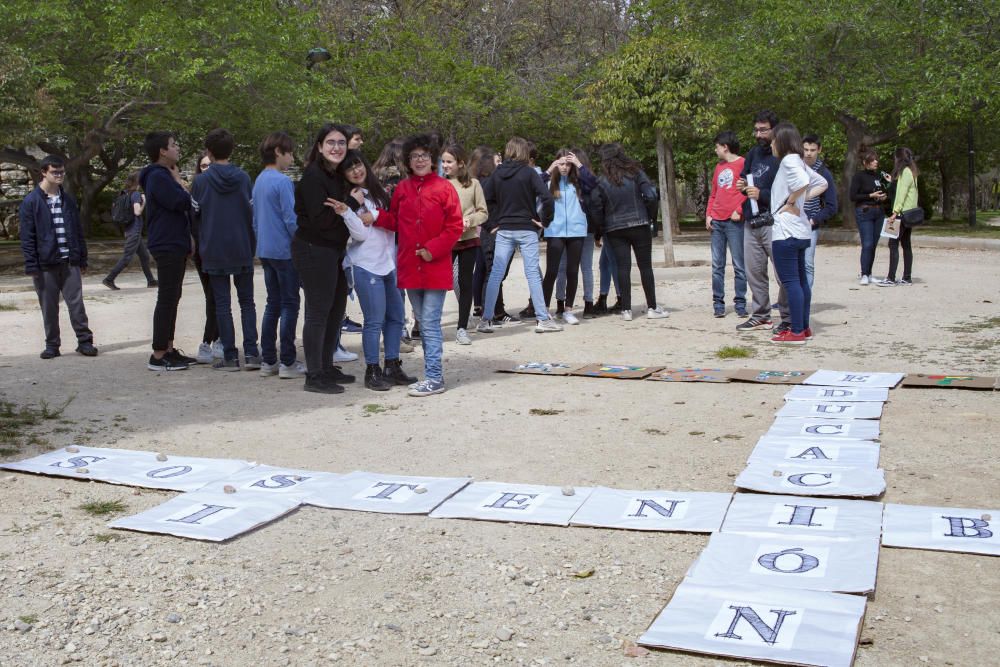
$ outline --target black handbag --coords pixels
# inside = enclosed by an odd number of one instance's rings
[[[904,226],[911,227],[921,225],[925,222],[924,211],[921,207],[917,207],[912,209],[906,210],[901,212],[901,216]]]

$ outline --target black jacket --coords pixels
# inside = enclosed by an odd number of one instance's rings
[[[591,192],[589,211],[596,225],[595,235],[600,236],[609,232],[650,223],[649,216],[648,203],[657,201],[657,191],[644,172],[640,170],[633,178],[625,177],[620,185],[614,185],[603,175],[599,178],[597,187]]]
[[[346,203],[354,210],[358,208],[356,200],[350,196],[345,183],[339,175],[331,174],[320,166],[317,161],[307,167],[295,189],[295,204],[294,208],[297,218],[297,226],[296,237],[316,245],[344,249],[350,237],[348,228],[342,217],[324,203],[328,197]]]
[[[849,195],[852,202],[857,206],[868,206],[881,207],[883,203],[870,197],[871,193],[878,191],[886,192],[889,183],[884,182],[880,173],[873,170],[863,170],[855,173],[852,178],[850,186]]]
[[[488,211],[487,232],[498,227],[503,230],[538,231],[538,227],[532,222],[537,219],[546,227],[550,224],[554,213],[554,201],[550,191],[545,185],[540,175],[528,163],[515,161],[505,161],[482,183]],[[536,209],[536,197],[540,204],[540,210]]]
[[[771,197],[771,187],[776,176],[780,162],[772,153],[770,145],[762,146],[757,144],[745,156],[744,167],[740,174],[741,178],[746,179],[747,175],[753,175],[753,186],[759,188],[760,192],[758,200],[758,214],[770,211]],[[751,206],[752,200],[748,198],[743,202],[742,209],[743,219],[748,220],[754,216]]]
[[[191,232],[189,215],[191,207],[191,198],[187,191],[177,183],[168,169],[156,162],[144,168],[140,175],[139,181],[146,195],[146,204],[145,213],[148,231],[147,246],[151,254],[178,254],[185,255],[191,252]]]
[[[61,264],[62,259],[55,233],[51,213],[48,206],[46,193],[37,186],[23,201],[19,210],[20,238],[25,264],[25,273],[30,275]],[[66,240],[69,250],[69,263],[74,266],[87,267],[87,250],[76,202],[70,195],[60,188],[63,219],[66,231]]]

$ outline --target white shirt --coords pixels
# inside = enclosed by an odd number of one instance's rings
[[[770,207],[774,218],[772,233],[772,241],[783,240],[788,238],[811,239],[812,228],[803,208],[808,192],[814,188],[826,184],[826,180],[806,165],[801,157],[791,152],[782,158],[779,168],[771,187]],[[799,210],[798,217],[787,211],[778,213],[786,204],[794,204]],[[790,194],[806,186],[805,190],[795,201],[787,201]]]
[[[396,269],[396,249],[394,232],[375,226],[366,226],[357,214],[350,209],[342,216],[349,230],[351,239],[347,247],[343,265],[345,269],[357,266],[377,276],[385,276]],[[365,206],[377,220],[378,212],[375,202],[368,198],[368,194],[365,190]]]

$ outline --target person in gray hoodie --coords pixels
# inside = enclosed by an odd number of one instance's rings
[[[200,222],[198,230],[202,268],[209,276],[215,300],[220,339],[223,345],[224,358],[215,362],[212,367],[218,370],[236,371],[240,369],[239,354],[235,341],[235,332],[231,308],[230,275],[236,287],[242,322],[245,370],[261,369],[253,288],[253,261],[256,243],[252,225],[251,180],[243,170],[229,162],[235,143],[232,134],[224,129],[214,129],[207,135],[204,144],[213,161],[211,169],[197,176],[192,186],[191,194]]]

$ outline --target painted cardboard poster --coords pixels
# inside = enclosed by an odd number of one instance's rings
[[[570,375],[579,376],[621,379],[643,379],[649,377],[653,372],[663,369],[659,366],[648,367],[631,365],[599,364],[590,364],[572,371]]]
[[[562,376],[568,375],[579,366],[557,362],[526,362],[528,363],[520,364],[511,369],[500,369],[496,372],[509,373]]]
[[[907,374],[901,385],[905,387],[925,387],[982,390],[994,390],[998,388],[998,378],[992,377],[957,374]]]
[[[771,384],[801,384],[809,374],[811,371],[782,370],[773,370],[742,369],[727,372],[732,381]]]
[[[726,370],[720,369],[684,368],[666,368],[653,373],[646,379],[653,381],[676,382],[699,382],[722,383],[731,382]]]

